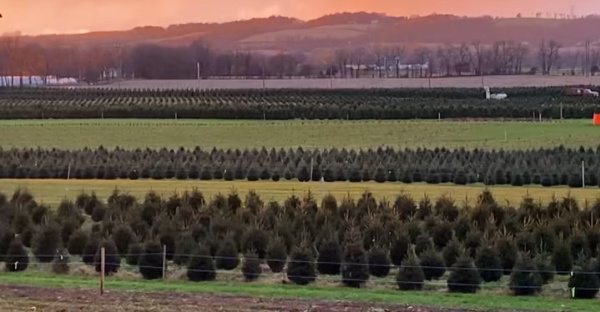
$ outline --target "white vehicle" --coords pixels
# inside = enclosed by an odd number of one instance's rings
[[[499,93],[491,94],[490,92],[490,88],[486,86],[484,89],[486,93],[486,99],[501,100],[508,98],[506,93]]]

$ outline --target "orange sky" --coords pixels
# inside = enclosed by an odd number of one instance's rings
[[[434,12],[464,15],[474,15],[513,16],[520,12],[525,16],[532,16],[536,11],[569,13],[571,5],[575,5],[575,11],[577,15],[595,13],[600,15],[600,0],[218,0],[37,0],[0,0],[0,13],[5,16],[0,21],[0,34],[18,30],[26,34],[77,32],[83,31],[127,29],[142,25],[165,25],[190,22],[218,22],[274,15],[283,15],[308,19],[331,13],[345,11],[371,11],[404,16],[413,14],[426,15]]]

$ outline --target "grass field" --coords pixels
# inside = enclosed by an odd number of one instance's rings
[[[235,189],[242,198],[251,190],[255,190],[265,202],[273,200],[282,202],[292,194],[302,197],[310,190],[318,201],[327,193],[333,194],[340,202],[345,195],[357,199],[366,190],[372,192],[377,199],[385,198],[391,201],[402,192],[409,194],[418,200],[426,195],[432,199],[445,195],[450,195],[460,206],[466,201],[472,204],[485,186],[457,186],[449,184],[434,185],[428,184],[377,183],[373,182],[360,183],[340,182],[322,184],[318,182],[303,183],[291,181],[287,182],[209,181],[185,181],[171,180],[167,181],[145,180],[112,180],[11,180],[5,179],[0,181],[0,192],[9,195],[18,188],[26,188],[33,194],[38,201],[55,206],[66,197],[73,200],[83,191],[89,192],[94,191],[100,197],[105,199],[117,188],[141,199],[151,190],[163,195],[168,196],[174,193],[197,188],[206,196],[211,197],[219,193],[226,194]],[[580,205],[585,205],[586,200],[590,204],[600,197],[600,188],[572,189],[561,187],[544,188],[535,186],[525,187],[498,186],[488,188],[500,203],[508,203],[516,207],[527,193],[536,200],[547,202],[554,196],[560,198],[570,194],[580,201]]]
[[[20,121],[0,121],[0,148],[21,147],[63,148],[74,149],[86,147],[94,148],[101,145],[111,148],[117,146],[124,148],[171,148],[200,146],[206,148],[249,148],[260,147],[291,148],[301,146],[305,148],[374,148],[382,146],[401,148],[408,147],[487,148],[522,149],[562,145],[574,147],[585,146],[596,147],[600,141],[600,127],[594,127],[590,121],[520,122],[397,121],[245,121],[203,120],[44,120]]]
[[[377,303],[437,306],[456,308],[472,308],[480,310],[486,309],[520,311],[526,310],[545,311],[573,311],[588,312],[597,311],[597,302],[593,300],[570,300],[566,296],[544,296],[543,301],[538,297],[517,297],[484,289],[479,294],[454,294],[434,290],[418,292],[401,292],[395,289],[390,285],[389,289],[355,289],[336,287],[308,286],[298,286],[286,285],[264,282],[247,283],[241,282],[207,282],[195,283],[178,280],[158,281],[145,281],[128,278],[107,278],[106,289],[113,292],[126,291],[151,292],[198,293],[234,296],[238,297],[251,296],[256,300],[260,298],[280,299],[284,298]],[[70,288],[98,289],[98,278],[91,276],[61,276],[45,273],[35,273],[0,273],[0,284],[7,285],[29,285],[43,287],[52,287],[55,292],[60,292],[59,287]],[[223,298],[223,305],[227,304],[228,299]]]

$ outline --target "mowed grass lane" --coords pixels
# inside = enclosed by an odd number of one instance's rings
[[[108,148],[119,147],[130,149],[135,148],[193,148],[197,146],[209,149],[214,147],[221,148],[294,148],[300,146],[304,148],[373,148],[388,146],[397,148],[438,147],[454,148],[519,149],[550,147],[561,145],[572,147],[596,147],[600,141],[600,127],[594,127],[589,120],[542,122],[495,122],[421,121],[254,121],[213,120],[50,120],[0,121],[0,148],[52,148],[79,149],[85,147],[95,148],[101,145]]]
[[[397,196],[403,192],[410,195],[417,201],[427,195],[433,202],[442,195],[451,196],[459,207],[466,202],[474,204],[479,194],[486,188],[482,185],[460,186],[449,184],[432,185],[428,184],[377,183],[373,182],[358,183],[342,182],[331,183],[284,181],[275,182],[269,181],[250,182],[246,181],[223,181],[135,180],[13,180],[5,179],[0,181],[0,192],[10,196],[16,189],[21,188],[29,190],[38,201],[55,207],[65,198],[75,200],[76,196],[84,191],[88,193],[94,192],[104,200],[116,189],[135,196],[138,200],[143,201],[144,196],[151,190],[167,197],[175,193],[180,193],[198,188],[208,200],[218,194],[228,194],[234,190],[244,199],[249,190],[255,190],[265,202],[274,201],[282,202],[292,194],[302,198],[310,191],[318,203],[328,193],[335,195],[339,204],[345,196],[349,196],[357,200],[367,189],[379,200],[384,198],[393,202]],[[523,197],[529,194],[534,200],[546,203],[554,196],[559,199],[569,195],[573,196],[581,205],[592,204],[600,195],[600,189],[596,187],[583,189],[571,189],[564,187],[543,188],[538,186],[522,187],[500,186],[488,187],[499,203],[518,207]]]

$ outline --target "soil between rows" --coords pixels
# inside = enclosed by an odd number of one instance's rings
[[[99,312],[128,311],[203,311],[227,311],[284,312],[473,312],[477,310],[405,305],[386,305],[351,302],[342,302],[315,300],[283,299],[272,299],[215,295],[202,293],[147,292],[131,291],[107,291],[102,297],[97,290],[73,288],[50,288],[26,286],[14,286],[0,285],[0,311],[11,312],[21,311],[44,312],[65,312],[76,311]]]

